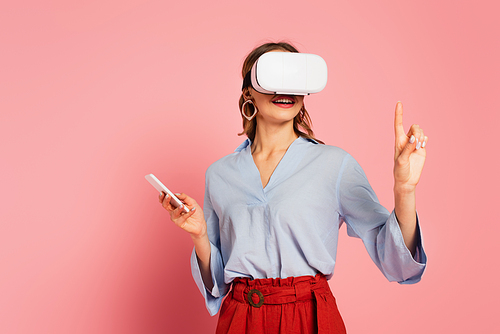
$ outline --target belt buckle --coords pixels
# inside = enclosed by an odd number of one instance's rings
[[[264,301],[264,297],[262,293],[258,290],[257,289],[253,289],[249,291],[247,295],[248,302],[254,307],[260,308],[263,305]],[[257,294],[259,298],[259,302],[258,303],[254,303],[252,299],[252,295],[254,294]]]

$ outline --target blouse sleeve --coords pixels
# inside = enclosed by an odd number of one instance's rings
[[[211,246],[210,265],[212,280],[214,285],[211,291],[207,289],[203,282],[195,250],[194,248],[191,255],[191,269],[194,280],[205,300],[207,309],[211,316],[215,315],[219,309],[223,298],[228,291],[230,285],[224,284],[224,264],[222,258],[221,251],[219,225],[219,220],[211,202],[207,184],[205,194],[203,211],[207,226],[207,231]]]
[[[370,256],[373,261],[389,281],[396,281],[402,284],[410,284],[419,282],[425,269],[427,260],[423,247],[423,243],[419,221],[417,216],[417,245],[414,257],[406,247],[394,210],[391,214],[380,204],[361,167],[352,156],[347,155],[344,159],[339,176],[340,180],[337,184],[338,199],[342,218],[347,226],[347,232],[349,236],[361,238]]]

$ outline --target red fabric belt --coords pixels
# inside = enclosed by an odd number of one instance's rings
[[[292,277],[284,279],[261,279],[251,280],[247,278],[236,278],[233,282],[232,289],[227,299],[231,299],[228,303],[236,302],[245,304],[248,309],[246,312],[236,311],[236,308],[226,305],[222,307],[217,333],[233,333],[229,330],[221,331],[222,327],[233,328],[235,333],[240,329],[240,333],[246,333],[240,326],[238,330],[233,326],[222,326],[229,325],[229,318],[233,323],[236,314],[263,319],[268,322],[296,321],[297,317],[308,318],[317,322],[308,327],[317,329],[317,333],[345,333],[345,328],[327,281],[324,275],[319,274],[314,277],[310,276]],[[306,316],[297,316],[296,309],[292,311],[286,308],[275,314],[279,318],[273,321],[274,313],[261,316],[261,309],[266,309],[265,305],[275,305],[286,304],[309,301],[314,304],[312,308],[315,312]],[[247,333],[262,333],[256,329],[261,325],[251,325],[252,319],[237,320],[236,323],[245,324]],[[301,329],[293,328],[299,333],[306,333]],[[228,315],[222,314],[224,310],[234,314]],[[270,328],[268,323],[261,328]],[[295,317],[293,320],[283,318],[286,317]],[[273,332],[266,329],[263,333]],[[279,330],[274,333],[283,333]]]
[[[281,304],[316,299],[315,292],[326,293],[329,291],[329,286],[325,277],[319,274],[315,277],[310,276],[294,277],[278,280],[274,279],[252,280],[241,278],[236,278],[233,283],[233,291],[232,289],[233,298],[241,302],[248,303],[253,306],[263,300],[263,304]],[[283,286],[273,286],[273,281],[281,283]],[[259,299],[258,291],[263,295]],[[254,305],[249,301],[252,300]]]

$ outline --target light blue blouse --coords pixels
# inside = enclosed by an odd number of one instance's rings
[[[325,145],[300,137],[292,143],[273,173],[267,185],[263,189],[259,171],[251,154],[251,141],[247,140],[233,153],[213,163],[206,172],[206,188],[204,202],[204,212],[211,244],[211,272],[214,286],[211,292],[204,286],[194,249],[191,258],[191,266],[194,279],[206,301],[207,310],[212,316],[218,312],[223,298],[228,291],[232,280],[237,277],[248,277],[253,279],[313,275],[321,272],[329,279],[333,275],[336,258],[339,228],[344,221],[349,236],[361,238],[371,258],[388,280],[409,284],[419,282],[427,264],[419,227],[417,252],[413,258],[405,244],[393,210],[391,214],[380,204],[361,167],[347,152],[337,147]]]

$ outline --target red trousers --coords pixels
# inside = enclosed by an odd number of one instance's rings
[[[298,333],[302,334],[317,333],[322,334],[329,333],[347,333],[344,324],[336,305],[335,299],[324,275],[320,274],[314,276],[291,277],[284,279],[276,278],[250,280],[246,278],[236,278],[233,282],[232,288],[222,305],[217,327],[216,334],[237,333],[267,334],[276,333]]]

